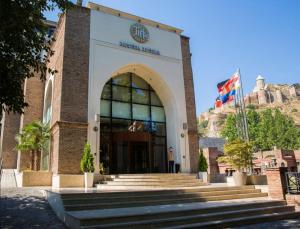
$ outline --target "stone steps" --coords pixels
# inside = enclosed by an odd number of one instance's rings
[[[151,195],[145,195],[125,196],[126,197],[120,196],[108,196],[104,197],[100,195],[96,196],[95,194],[93,198],[76,197],[72,198],[63,198],[63,203],[66,205],[76,204],[101,203],[110,203],[115,202],[122,203],[138,201],[158,200],[156,201],[163,200],[167,200],[165,199],[171,200],[176,199],[174,200],[188,199],[195,198],[196,199],[214,196],[215,197],[219,196],[245,194],[261,193],[261,191],[257,189],[240,189],[234,190],[222,190],[210,192],[205,192],[201,191],[197,192],[192,192],[172,193],[174,192],[164,193],[158,192]]]
[[[138,189],[157,189],[165,187],[171,187],[169,188],[178,187],[195,187],[205,185],[202,181],[196,178],[196,174],[186,174],[182,173],[174,174],[169,174],[130,174],[112,175],[113,181],[106,181],[99,184],[95,186],[99,189],[106,190],[124,190],[129,189],[127,190]]]
[[[76,212],[68,212],[69,216],[78,227],[87,229],[92,228],[143,228],[222,228],[234,226],[245,225],[261,222],[300,217],[300,213],[295,211],[294,206],[287,206],[285,201],[262,201],[260,202],[254,202],[230,204],[219,206],[212,206],[200,207],[192,209],[179,209],[174,205],[173,210],[168,209],[162,212],[148,211],[141,212],[139,211],[135,214],[131,214],[130,209],[122,214],[113,214],[103,215],[102,212],[91,211],[91,214],[87,215],[80,211]],[[169,205],[168,207],[173,207]]]
[[[94,194],[94,199],[86,199],[81,197],[73,198],[65,198],[66,195],[62,196],[62,200],[67,211],[75,211],[84,210],[101,209],[122,208],[142,206],[147,206],[173,204],[189,203],[198,202],[215,201],[235,199],[251,198],[266,197],[268,193],[263,193],[259,190],[253,189],[236,189],[224,191],[221,187],[215,191],[208,191],[204,190],[197,192],[193,192],[191,193],[187,190],[182,190],[186,193],[173,193],[173,190],[170,190],[168,195],[165,191],[164,195],[159,192],[149,192],[146,194],[139,196],[127,196],[121,192],[119,197],[116,192],[110,199],[107,195],[103,197],[99,194],[97,198]]]
[[[105,217],[101,216],[87,217],[83,215],[77,218],[80,219],[81,226],[89,226],[102,224],[103,225],[111,225],[116,223],[123,224],[129,223],[133,224],[138,221],[140,225],[146,224],[153,221],[153,224],[160,223],[160,224],[167,223],[176,219],[181,220],[188,219],[192,219],[196,217],[208,218],[209,215],[218,214],[227,214],[228,212],[237,211],[250,210],[269,207],[285,207],[286,203],[283,201],[263,201],[261,202],[242,204],[236,204],[220,206],[202,207],[197,207],[192,209],[188,209],[180,210],[176,209],[172,211],[158,212],[160,213],[150,211],[148,212],[143,212],[132,215],[126,214],[118,216],[114,215]]]
[[[59,218],[64,221],[66,225],[72,228],[177,228],[223,228],[242,225],[252,224],[258,222],[277,220],[288,218],[300,217],[300,213],[296,212],[294,206],[287,206],[285,201],[273,201],[266,199],[268,193],[263,193],[258,189],[253,186],[227,187],[205,186],[192,175],[163,174],[161,175],[145,174],[131,175],[133,174],[114,176],[115,181],[102,186],[109,190],[90,190],[90,193],[58,193],[47,191],[47,199]],[[126,191],[113,191],[115,187],[118,189],[123,187]],[[134,187],[136,190],[129,190]]]

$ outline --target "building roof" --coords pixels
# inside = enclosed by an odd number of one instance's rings
[[[87,7],[94,10],[101,11],[101,12],[117,16],[123,18],[130,19],[144,24],[147,25],[171,32],[178,33],[176,34],[180,34],[184,31],[181,29],[177,28],[167,25],[151,20],[147,19],[127,13],[107,7],[102,5],[96,4],[92,2],[88,2]]]
[[[257,75],[259,76],[255,79],[258,80],[264,80],[264,77],[260,75]]]

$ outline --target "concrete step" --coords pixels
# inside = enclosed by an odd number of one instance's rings
[[[185,192],[179,193],[175,192],[175,193],[171,192],[167,193],[154,193],[146,195],[124,196],[122,195],[118,196],[114,195],[116,196],[107,197],[109,196],[104,197],[100,195],[88,199],[83,197],[78,196],[78,197],[71,199],[72,198],[63,199],[63,203],[67,205],[76,204],[100,203],[108,203],[117,202],[119,203],[131,201],[136,201],[159,200],[171,199],[194,198],[198,198],[211,196],[234,195],[238,194],[255,193],[261,193],[261,191],[257,189],[243,189],[239,190],[234,190],[206,192]]]
[[[122,208],[127,208],[139,206],[148,206],[159,205],[188,203],[197,202],[215,201],[235,199],[252,198],[262,197],[266,197],[268,193],[248,193],[244,194],[234,194],[214,196],[198,197],[188,197],[177,199],[170,199],[166,197],[165,199],[161,199],[139,200],[120,202],[109,202],[107,203],[103,202],[99,203],[69,204],[65,204],[65,210],[68,211],[75,211],[84,210],[99,209]]]
[[[184,225],[188,227],[190,225],[207,222],[218,221],[225,219],[243,218],[244,217],[255,216],[278,213],[291,213],[295,210],[293,206],[269,206],[271,207],[266,207],[249,209],[245,209],[241,210],[241,209],[223,212],[224,211],[219,211],[211,213],[203,214],[197,214],[181,216],[168,217],[160,216],[161,217],[145,220],[141,220],[137,217],[135,221],[124,222],[120,221],[109,224],[102,223],[97,225],[93,225],[92,228],[136,228],[170,228]],[[91,228],[91,225],[88,227],[89,228]],[[83,228],[87,228],[87,227],[83,227]]]
[[[184,178],[175,178],[177,179],[171,178],[114,178],[113,181],[118,182],[198,182],[201,180],[193,178],[191,179],[187,179],[183,177]]]
[[[117,216],[112,214],[109,216],[104,217],[100,214],[95,214],[92,218],[90,215],[86,216],[83,214],[76,214],[81,216],[78,218],[81,226],[104,225],[114,224],[119,223],[124,224],[128,223],[128,224],[137,222],[141,225],[147,225],[147,222],[154,223],[151,225],[158,223],[162,225],[164,223],[172,222],[175,218],[181,220],[180,218],[185,217],[192,220],[195,218],[202,217],[203,220],[208,219],[208,215],[213,216],[213,214],[227,214],[233,211],[237,212],[246,210],[266,208],[272,207],[274,208],[278,207],[281,208],[282,206],[285,211],[286,209],[286,201],[261,201],[263,202],[244,203],[240,204],[236,204],[221,206],[213,206],[201,208],[189,209],[171,209],[174,211],[156,212],[154,211],[140,212],[136,214],[130,214]],[[156,222],[152,221],[156,219]]]
[[[224,228],[240,226],[247,225],[255,224],[265,222],[287,219],[299,218],[300,216],[300,212],[274,212],[276,213],[272,213],[260,215],[249,216],[238,218],[226,219],[218,221],[213,221],[202,223],[187,224],[170,227],[159,227],[162,228],[182,229],[189,228]]]
[[[117,192],[101,192],[79,193],[62,193],[60,194],[62,199],[76,199],[81,198],[79,199],[88,198],[92,199],[97,198],[102,198],[129,197],[134,196],[132,197],[143,196],[163,196],[161,195],[167,196],[180,194],[191,193],[197,193],[201,192],[204,196],[206,193],[217,192],[230,191],[234,191],[245,190],[246,192],[252,190],[256,190],[254,185],[248,185],[246,186],[237,186],[229,187],[231,186],[223,187],[199,187],[186,189],[186,188],[180,189],[182,188],[174,188],[171,190],[157,190],[145,191]]]
[[[144,185],[156,186],[158,185],[169,186],[186,185],[196,185],[203,184],[202,182],[198,180],[186,181],[180,181],[174,180],[176,181],[107,181],[106,184],[109,185],[117,185],[115,186],[122,185]]]
[[[197,175],[195,174],[186,174],[182,173],[174,174],[166,173],[154,174],[148,173],[150,174],[125,174],[113,175],[114,178],[146,178],[144,179],[151,178],[171,178],[175,179],[178,178],[195,179],[197,178]]]

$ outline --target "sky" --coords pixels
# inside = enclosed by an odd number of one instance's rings
[[[195,93],[197,115],[213,106],[217,93],[216,84],[230,77],[236,70],[240,68],[245,95],[254,88],[256,78],[259,74],[265,77],[267,83],[285,83],[289,84],[300,83],[300,0],[93,0],[92,2],[176,27],[184,30],[183,35],[190,37]],[[57,12],[45,14],[49,20],[57,20]],[[88,1],[83,1],[84,6]]]

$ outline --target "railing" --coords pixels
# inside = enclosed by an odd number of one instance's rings
[[[300,194],[300,173],[296,172],[288,172],[284,175],[286,176],[287,192],[287,193],[296,194]]]

